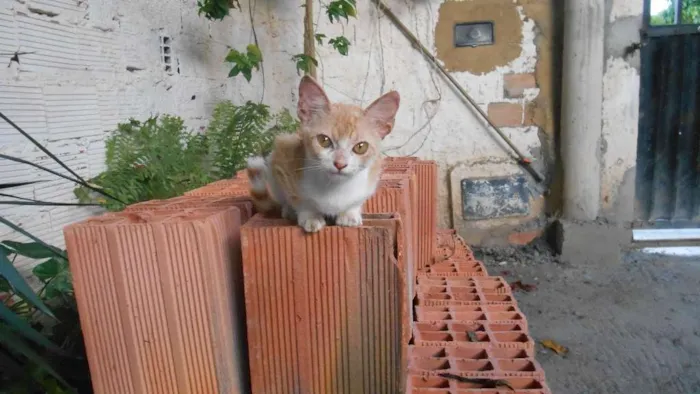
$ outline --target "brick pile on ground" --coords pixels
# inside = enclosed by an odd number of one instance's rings
[[[502,277],[488,275],[483,264],[475,259],[472,252],[462,239],[451,230],[441,230],[437,232],[434,264],[417,272],[416,280],[415,319],[412,323],[412,344],[409,349],[409,357],[407,391],[414,394],[550,394],[544,372],[534,356],[534,342],[528,331],[527,320],[518,307],[510,287]]]

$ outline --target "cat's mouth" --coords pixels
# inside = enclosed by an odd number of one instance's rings
[[[335,171],[330,171],[331,176],[336,177],[346,177],[350,175],[350,173],[349,172]]]

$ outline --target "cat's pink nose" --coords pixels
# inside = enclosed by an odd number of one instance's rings
[[[335,161],[334,160],[334,165],[339,171],[347,167],[347,164],[343,162]]]

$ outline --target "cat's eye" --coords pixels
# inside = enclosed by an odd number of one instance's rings
[[[368,143],[366,142],[359,142],[361,143],[357,143],[353,148],[353,152],[357,154],[361,155],[366,153],[369,147]]]
[[[330,138],[328,136],[321,134],[316,137],[316,138],[319,144],[322,148],[329,148],[332,146],[332,142]]]

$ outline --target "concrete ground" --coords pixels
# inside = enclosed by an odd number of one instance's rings
[[[520,307],[528,319],[531,334],[537,342],[537,359],[542,365],[553,394],[573,394],[586,393],[607,394],[626,393],[673,394],[700,393],[700,259],[686,259],[644,255],[627,247],[630,231],[600,224],[570,224],[567,228],[563,256],[554,256],[544,240],[522,248],[475,248],[476,255],[484,261],[491,275],[503,275],[511,282],[518,280],[537,287],[530,292],[517,291],[515,295]],[[563,357],[542,347],[538,341],[550,339],[568,348],[570,352]]]

